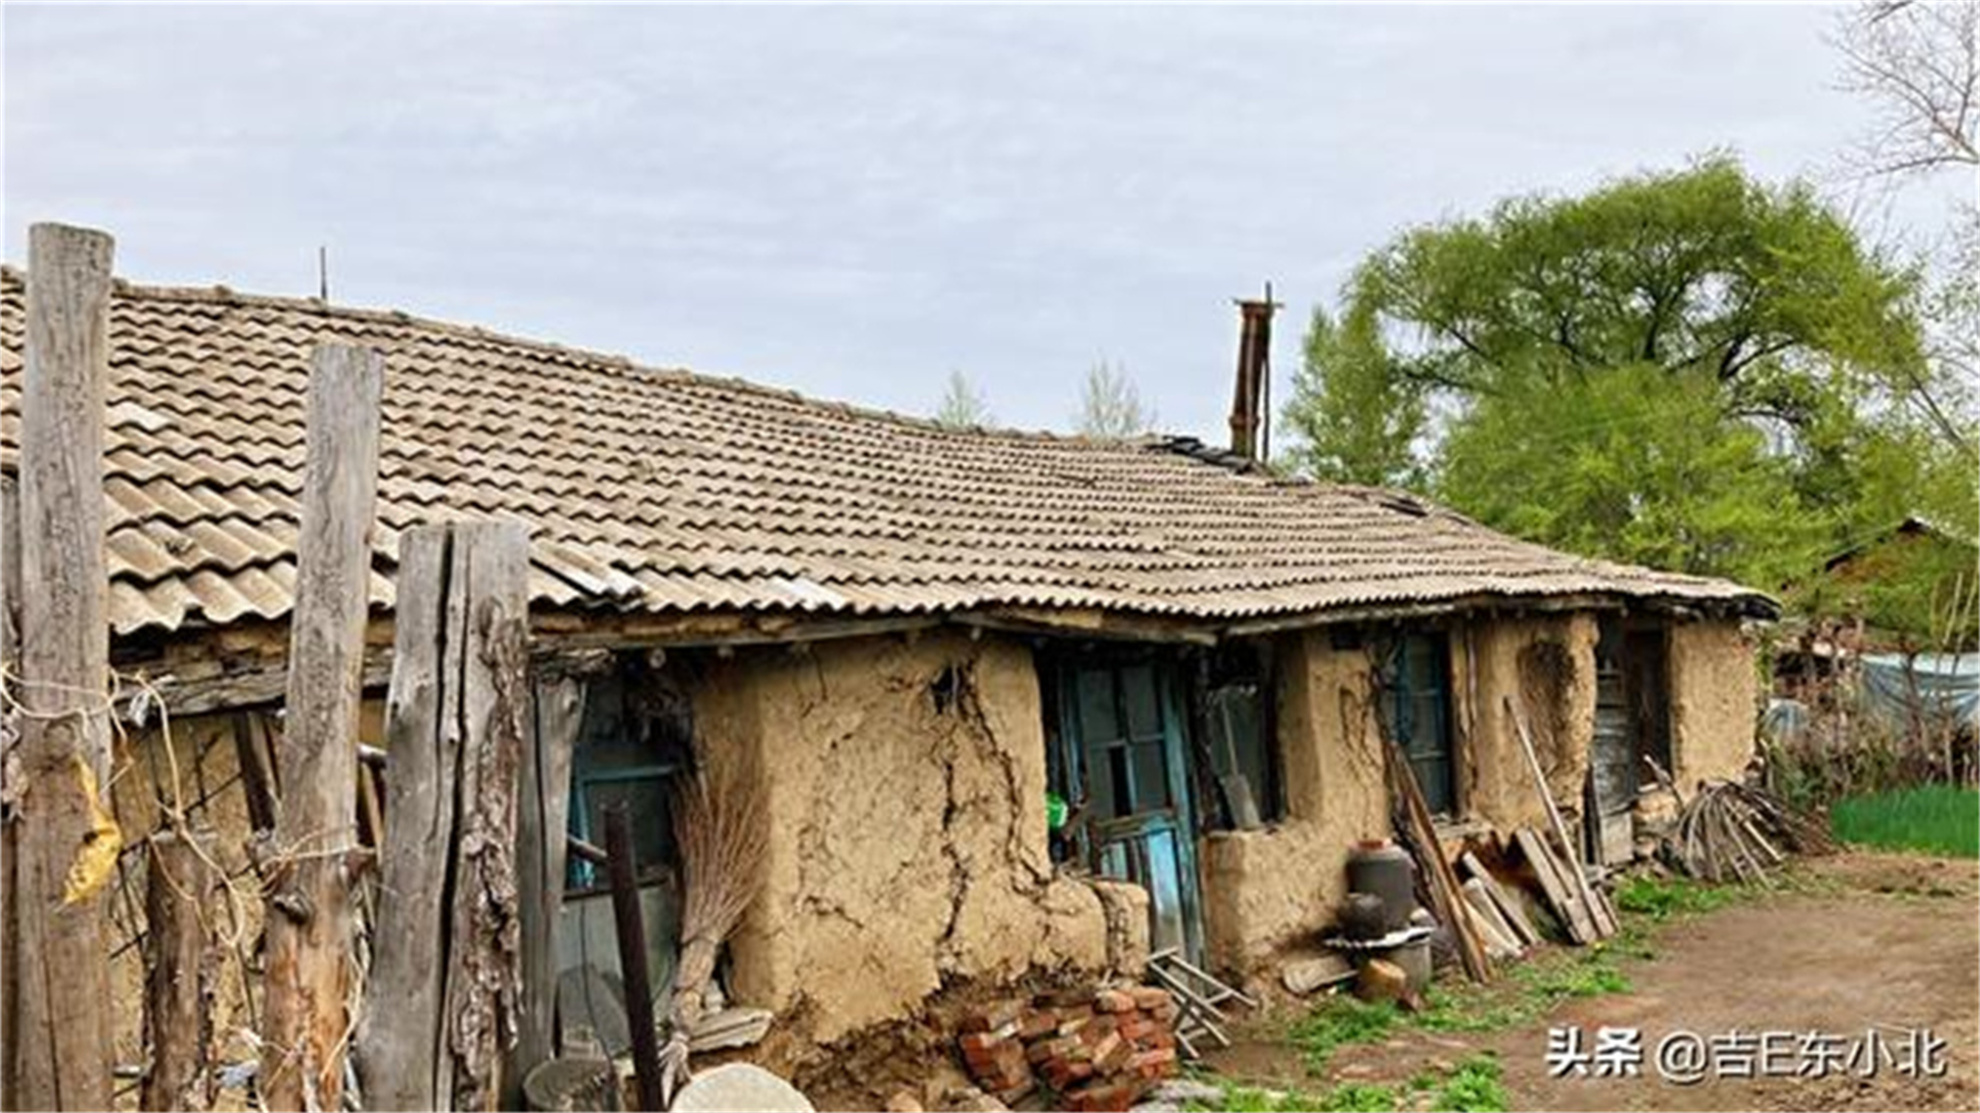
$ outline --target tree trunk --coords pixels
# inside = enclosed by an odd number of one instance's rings
[[[264,1043],[259,1083],[263,1102],[272,1110],[337,1109],[342,1101],[344,1048],[349,1028],[352,929],[349,858],[354,849],[360,684],[378,465],[383,360],[373,352],[341,345],[320,345],[311,366],[295,608],[292,614],[286,720],[276,759],[281,790],[276,809],[276,859],[267,882]]]
[[[21,599],[21,771],[25,779],[18,842],[18,928],[10,943],[29,959],[20,972],[13,1100],[26,1109],[109,1109],[112,1089],[110,999],[101,886],[113,870],[120,837],[101,800],[109,782],[109,711],[106,704],[108,641],[102,476],[112,239],[99,232],[42,223],[31,228],[20,452],[20,550],[23,582],[37,586]]]

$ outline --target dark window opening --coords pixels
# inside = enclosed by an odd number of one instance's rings
[[[1199,726],[1198,764],[1209,774],[1195,782],[1199,799],[1210,803],[1203,809],[1208,826],[1225,829],[1254,827],[1284,817],[1284,797],[1273,713],[1273,670],[1269,647],[1253,643],[1228,643],[1198,656],[1191,703]]]
[[[1624,636],[1623,663],[1625,697],[1635,724],[1635,747],[1639,762],[1647,773],[1647,759],[1654,762],[1666,773],[1674,776],[1670,726],[1667,660],[1667,630],[1661,626],[1628,630]]]
[[[642,883],[663,882],[674,877],[680,861],[673,831],[673,791],[676,778],[691,769],[693,728],[691,705],[685,692],[665,672],[650,669],[638,658],[624,657],[613,671],[592,680],[587,696],[583,723],[573,757],[569,825],[573,835],[595,845],[603,845],[605,809],[623,801],[628,807]],[[573,856],[567,868],[567,888],[579,892],[604,886],[603,870]]]
[[[1390,734],[1409,762],[1429,810],[1438,817],[1453,817],[1457,811],[1457,782],[1453,743],[1448,638],[1442,631],[1409,633],[1395,639],[1379,671],[1382,706]]]

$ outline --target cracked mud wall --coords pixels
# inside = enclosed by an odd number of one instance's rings
[[[1038,682],[1030,651],[1014,640],[943,633],[913,640],[882,635],[818,643],[798,653],[782,646],[743,651],[713,665],[694,690],[698,750],[708,761],[753,747],[768,783],[771,837],[764,891],[731,944],[733,998],[772,1009],[820,1043],[829,1043],[870,1024],[907,1015],[952,979],[1011,979],[1031,968],[1101,970],[1108,964],[1108,920],[1100,898],[1086,883],[1054,876],[1047,849],[1045,748]]]
[[[1390,828],[1379,734],[1370,700],[1371,662],[1365,649],[1335,649],[1329,631],[1312,630],[1284,636],[1279,649],[1278,729],[1287,805],[1285,819],[1262,830],[1212,832],[1201,845],[1206,943],[1212,966],[1241,974],[1253,972],[1280,951],[1299,944],[1330,922],[1346,888],[1344,864],[1352,845],[1360,839],[1387,837]]]
[[[1595,648],[1600,628],[1592,611],[1525,616],[1480,615],[1454,626],[1451,638],[1453,711],[1459,737],[1460,807],[1464,818],[1485,822],[1504,832],[1519,827],[1546,828],[1549,822],[1512,720],[1505,711],[1505,697],[1511,694],[1522,708],[1550,788],[1565,816],[1579,814],[1593,736],[1595,704]]]
[[[1736,620],[1698,620],[1673,624],[1668,643],[1674,778],[1687,797],[1706,779],[1740,779],[1753,752],[1760,697],[1753,647]]]

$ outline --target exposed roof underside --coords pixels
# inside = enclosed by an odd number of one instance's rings
[[[399,531],[422,521],[469,516],[518,517],[533,526],[533,598],[539,606],[660,612],[745,611],[891,615],[1003,607],[1082,608],[1219,623],[1345,607],[1593,594],[1767,612],[1766,598],[1731,583],[1586,560],[1509,538],[1402,493],[1283,480],[1235,468],[1186,441],[1105,442],[1031,434],[945,430],[925,421],[830,404],[730,380],[638,367],[622,359],[385,313],[330,308],[314,301],[120,285],[111,311],[112,373],[106,464],[112,623],[118,634],[284,617],[292,603],[308,354],[319,340],[366,343],[388,361],[373,603],[389,608]],[[0,429],[9,471],[18,445],[25,287],[20,272],[0,276]]]

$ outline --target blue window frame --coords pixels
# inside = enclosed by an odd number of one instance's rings
[[[626,802],[632,822],[633,843],[644,882],[670,874],[679,861],[672,825],[673,780],[690,766],[692,726],[687,702],[654,674],[615,672],[595,679],[587,696],[585,718],[572,761],[569,827],[573,835],[595,845],[603,843],[605,810],[612,804]],[[604,885],[603,873],[591,863],[572,857],[567,868],[567,889],[590,890]]]
[[[1440,816],[1454,816],[1457,808],[1457,782],[1453,749],[1448,636],[1439,631],[1406,634],[1396,640],[1382,671],[1384,707],[1392,736],[1405,752],[1430,812]]]

